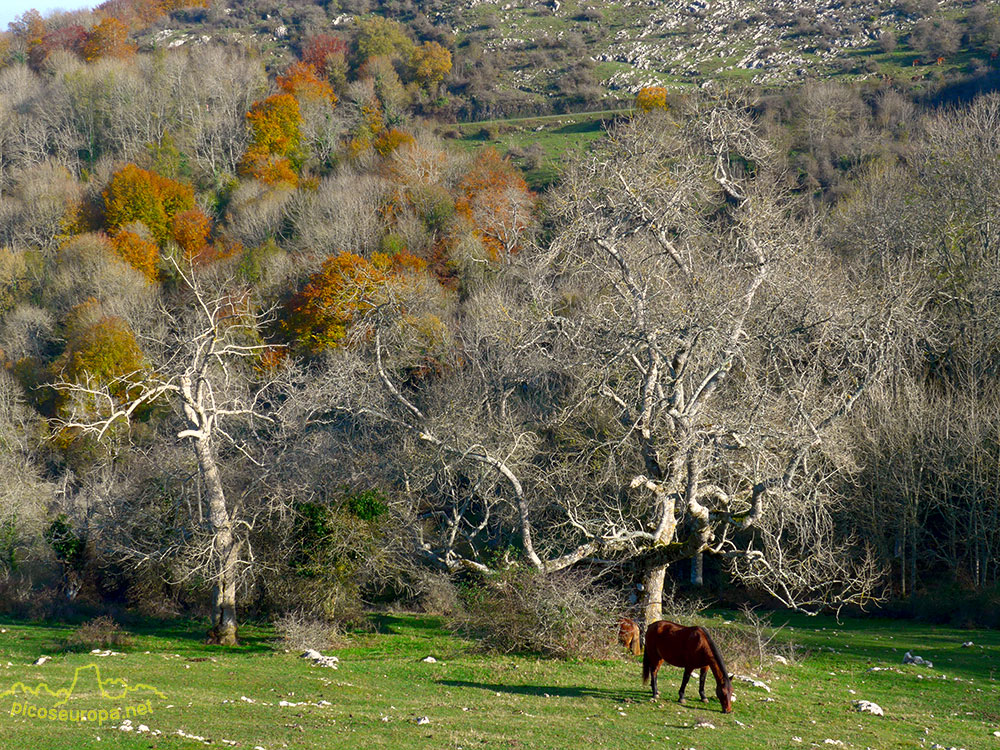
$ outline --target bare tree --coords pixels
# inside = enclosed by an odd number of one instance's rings
[[[705,551],[725,556],[744,580],[763,587],[789,607],[866,601],[878,573],[863,557],[857,565],[835,533],[828,478],[851,465],[836,428],[885,368],[888,313],[852,289],[844,271],[817,254],[807,225],[795,218],[794,205],[774,187],[781,181],[768,170],[776,158],[739,102],[718,104],[683,118],[636,124],[614,134],[612,149],[571,175],[561,208],[567,230],[555,245],[565,259],[563,283],[583,288],[592,308],[575,320],[566,315],[566,334],[585,357],[574,370],[585,375],[580,398],[598,407],[603,400],[619,425],[605,437],[608,446],[634,442],[638,455],[615,457],[630,488],[650,493],[645,530],[633,529],[633,560],[644,570],[647,620],[658,618],[665,566]]]
[[[437,505],[415,501],[417,525],[425,555],[446,567],[491,568],[483,546],[497,524],[509,524],[525,562],[548,573],[588,560],[625,562],[640,572],[647,586],[646,618],[659,619],[666,566],[706,551],[733,562],[735,572],[795,608],[868,601],[880,573],[837,527],[831,478],[854,468],[838,431],[850,409],[885,369],[888,310],[854,288],[841,268],[818,255],[808,230],[767,170],[774,157],[743,107],[721,104],[675,119],[637,121],[612,132],[607,146],[571,169],[553,205],[557,236],[550,247],[515,257],[502,278],[488,283],[465,303],[455,337],[460,365],[435,384],[414,383],[386,339],[402,330],[402,317],[376,327],[367,362],[345,353],[338,409],[400,429],[414,449],[429,451],[437,468],[424,482],[438,493]]]
[[[143,408],[168,403],[180,419],[175,437],[192,445],[207,504],[207,532],[203,545],[188,553],[196,562],[186,571],[188,576],[197,574],[212,582],[211,641],[226,645],[237,643],[237,583],[247,526],[239,499],[227,493],[219,463],[222,445],[228,445],[250,458],[248,446],[232,426],[251,431],[257,422],[270,420],[260,403],[275,381],[256,377],[253,367],[266,347],[258,332],[268,316],[258,311],[249,291],[175,262],[173,266],[179,282],[177,305],[162,308],[163,330],[141,337],[150,362],[147,370],[121,375],[116,384],[127,383],[125,399],[114,383],[86,383],[60,382],[53,385],[76,404],[71,417],[61,420],[57,426],[105,438],[116,423],[130,423]]]
[[[844,202],[829,226],[827,243],[855,266],[873,287],[909,289],[908,314],[895,317],[893,336],[902,366],[868,404],[856,427],[865,464],[851,507],[866,535],[893,562],[895,590],[905,595],[916,591],[929,571],[938,579],[942,568],[960,574],[955,580],[978,587],[996,580],[997,513],[989,499],[996,484],[996,402],[997,280],[1000,273],[1000,203],[992,186],[1000,176],[997,133],[1000,128],[1000,97],[987,94],[960,111],[939,111],[915,124],[922,136],[905,166],[872,169],[859,179],[853,196]]]

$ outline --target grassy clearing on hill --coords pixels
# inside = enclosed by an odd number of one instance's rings
[[[640,661],[556,661],[516,655],[497,657],[477,653],[475,644],[447,633],[437,618],[415,615],[383,615],[372,618],[378,632],[354,633],[349,647],[336,651],[340,669],[320,668],[272,646],[272,630],[245,626],[242,646],[231,650],[201,644],[202,626],[188,622],[152,623],[128,629],[134,640],[125,655],[60,654],[57,650],[73,627],[0,620],[0,693],[19,680],[32,686],[43,680],[54,689],[67,686],[78,669],[97,662],[104,677],[153,685],[167,697],[151,699],[152,715],[135,720],[163,733],[157,736],[88,725],[10,716],[11,697],[2,698],[0,746],[7,748],[166,748],[203,746],[175,734],[178,729],[210,739],[212,746],[254,748],[632,748],[654,742],[662,748],[787,748],[808,746],[888,749],[939,745],[972,748],[1000,747],[1000,731],[999,634],[879,620],[853,620],[838,624],[831,619],[778,614],[774,624],[789,623],[776,637],[786,645],[791,639],[803,655],[791,664],[744,665],[741,670],[767,682],[771,692],[737,681],[734,714],[720,714],[710,677],[708,704],[700,704],[693,680],[684,706],[674,702],[681,670],[664,667],[660,681],[663,698],[654,703],[640,680]],[[851,700],[871,700],[885,708],[885,718],[854,712]],[[115,704],[80,689],[68,705]],[[902,665],[902,654],[909,650],[934,662],[933,668]],[[723,614],[702,621],[722,636]],[[43,666],[30,666],[41,653],[55,657]]]
[[[605,111],[468,123],[456,127],[461,136],[453,141],[459,148],[470,150],[491,146],[502,154],[514,149],[528,149],[534,146],[540,149],[539,164],[526,164],[516,159],[530,187],[535,190],[544,189],[558,180],[562,169],[572,154],[585,150],[591,143],[605,135],[607,125],[617,116],[628,114],[632,110],[605,110]]]

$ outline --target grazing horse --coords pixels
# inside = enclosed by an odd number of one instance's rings
[[[619,628],[618,640],[622,645],[631,650],[632,654],[637,656],[641,653],[640,636],[640,631],[636,623],[630,618],[623,617],[618,620]]]
[[[685,688],[694,669],[700,669],[699,691],[701,700],[706,701],[704,690],[707,670],[711,669],[717,683],[716,692],[724,713],[732,712],[732,685],[721,655],[716,645],[705,629],[697,626],[685,627],[669,621],[662,620],[653,623],[647,628],[643,664],[643,684],[650,680],[654,699],[658,698],[657,673],[663,662],[683,668],[684,674],[679,693],[679,702],[683,702]]]

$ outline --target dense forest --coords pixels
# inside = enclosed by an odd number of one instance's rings
[[[254,4],[109,1],[93,12],[22,16],[0,40],[0,602],[10,610],[44,617],[123,606],[151,616],[210,615],[213,641],[233,643],[240,618],[300,611],[346,623],[377,602],[481,607],[519,587],[550,598],[591,591],[590,600],[626,608],[631,591],[641,617],[658,620],[665,583],[702,579],[717,597],[760,601],[805,610],[888,607],[996,623],[1000,550],[1000,96],[989,92],[989,51],[997,42],[996,7],[977,4],[946,29],[953,44],[986,51],[982,68],[929,89],[887,79],[811,80],[779,89],[647,86],[615,95],[629,107],[605,120],[607,133],[565,160],[553,185],[532,191],[513,153],[454,145],[448,122],[477,113],[468,94],[483,73],[460,37],[405,8],[335,23],[340,7],[283,5],[297,25],[271,29],[283,43],[148,44],[166,23],[209,24],[250,17]],[[955,607],[956,590],[977,606]]]

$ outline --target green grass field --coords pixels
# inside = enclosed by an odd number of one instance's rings
[[[459,148],[472,151],[489,145],[504,155],[512,148],[525,149],[534,146],[540,147],[542,156],[537,166],[516,162],[524,171],[525,178],[532,189],[543,190],[557,181],[564,166],[574,154],[585,150],[592,143],[606,134],[606,125],[616,117],[630,114],[632,110],[605,110],[605,111],[466,123],[456,126],[461,136],[451,142]]]
[[[1000,684],[1000,634],[994,631],[970,631],[880,620],[836,621],[777,614],[775,624],[790,620],[777,639],[796,643],[801,657],[787,665],[771,664],[750,672],[768,684],[771,691],[736,681],[734,714],[721,715],[709,677],[709,704],[699,703],[693,680],[684,706],[674,702],[681,670],[664,667],[659,680],[663,699],[654,703],[641,681],[639,660],[562,661],[523,656],[489,656],[442,629],[439,619],[416,615],[385,615],[374,618],[377,632],[355,633],[348,647],[336,651],[340,669],[317,667],[275,646],[268,628],[244,627],[243,646],[230,650],[202,645],[200,625],[184,622],[129,628],[134,643],[120,656],[60,652],[59,645],[72,627],[0,620],[0,694],[19,681],[33,688],[43,681],[54,691],[68,686],[79,669],[85,678],[97,663],[103,676],[151,686],[164,696],[139,689],[132,695],[148,700],[153,713],[132,720],[151,729],[141,734],[88,723],[11,716],[12,704],[25,695],[2,697],[0,748],[176,748],[204,745],[176,734],[178,730],[210,740],[212,746],[254,748],[632,748],[655,744],[659,748],[861,748],[1000,747]],[[77,689],[66,703],[70,708],[113,707],[122,701],[99,696],[92,685]],[[856,713],[851,700],[873,700],[885,709],[885,717]],[[934,662],[933,668],[901,664],[907,649]],[[26,702],[42,707],[57,700],[29,697]],[[54,657],[42,666],[30,666],[43,653]],[[719,627],[721,614],[703,622]]]

